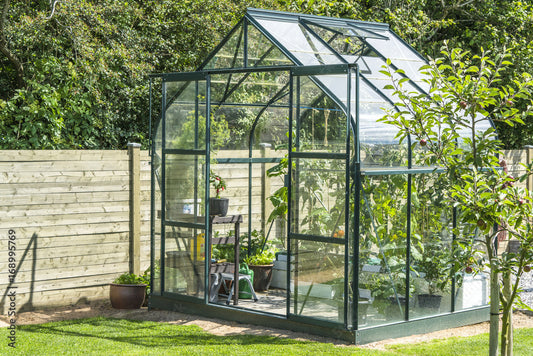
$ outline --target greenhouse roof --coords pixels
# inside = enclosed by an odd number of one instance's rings
[[[390,125],[376,121],[384,115],[383,109],[394,109],[393,90],[384,88],[391,83],[391,78],[382,72],[389,61],[391,70],[402,69],[404,74],[397,74],[409,79],[402,84],[405,90],[423,93],[428,93],[429,85],[418,70],[427,63],[426,59],[400,38],[386,24],[345,19],[257,9],[249,8],[243,18],[231,31],[199,68],[197,72],[241,71],[279,69],[292,67],[341,66],[358,66],[359,80],[352,76],[351,88],[357,88],[357,103],[352,99],[349,106],[352,120],[358,119],[359,141],[371,144],[393,144],[398,142],[396,138],[397,129]],[[313,81],[341,107],[347,110],[348,96],[345,75],[326,74],[313,77]],[[488,128],[490,123],[486,121],[478,129]]]

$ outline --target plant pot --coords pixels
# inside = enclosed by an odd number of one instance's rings
[[[139,309],[142,305],[144,301],[146,293],[147,284],[116,284],[112,283],[110,286],[110,299],[112,307],[118,309]]]
[[[227,198],[210,198],[209,201],[209,215],[212,216],[226,216],[228,209],[229,203],[229,199]]]
[[[255,291],[266,291],[269,289],[272,278],[273,263],[269,265],[249,265],[250,270],[254,271],[253,280],[253,286]]]
[[[442,297],[441,295],[424,294],[420,294],[417,296],[418,300],[418,305],[420,308],[424,308],[439,309]]]

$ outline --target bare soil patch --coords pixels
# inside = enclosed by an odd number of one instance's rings
[[[183,325],[197,325],[206,331],[219,336],[248,334],[253,335],[264,335],[301,340],[316,341],[348,346],[349,344],[340,340],[303,333],[233,322],[170,311],[158,310],[148,311],[145,307],[138,310],[123,310],[113,309],[107,301],[64,307],[24,312],[18,313],[17,325],[38,324],[55,321],[76,319],[100,316],[138,320],[144,320]],[[386,340],[360,346],[365,348],[384,349],[385,345],[423,342],[438,338],[444,338],[458,336],[470,336],[490,331],[488,322],[434,332],[426,334]],[[533,327],[533,314],[519,311],[513,315],[514,328]],[[8,318],[3,315],[0,319],[0,326],[7,326]]]

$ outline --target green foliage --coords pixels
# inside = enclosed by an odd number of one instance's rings
[[[124,273],[118,277],[112,282],[115,284],[149,284],[149,276],[148,279],[146,274],[142,275],[138,275],[131,273]]]
[[[53,16],[48,2],[11,2],[4,31],[8,46],[24,64],[24,86],[18,84],[14,66],[0,53],[0,127],[2,134],[0,149],[57,148],[107,148],[122,149],[131,141],[141,142],[145,148],[148,144],[148,73],[194,70],[244,13],[249,1],[118,1],[66,0],[57,2]],[[273,1],[265,0],[253,4],[270,8],[276,7]]]
[[[503,1],[448,1],[414,0],[395,1],[383,0],[361,0],[357,1],[341,0],[281,0],[279,1],[292,11],[313,14],[387,23],[398,35],[422,54],[435,57],[439,55],[442,42],[447,40],[451,47],[459,47],[476,54],[481,53],[483,48],[490,48],[498,53],[508,49],[514,64],[501,73],[501,82],[498,86],[511,84],[515,73],[533,73],[533,31],[533,7],[530,2],[517,0]],[[500,122],[496,123],[499,136],[506,148],[518,148],[530,143],[533,136],[533,120],[529,120],[524,127],[510,126]],[[518,101],[515,105],[524,110],[527,105]]]
[[[490,127],[482,129],[480,122],[489,118],[506,125],[522,124],[533,110],[531,95],[533,88],[533,80],[530,74],[515,74],[510,84],[502,84],[502,76],[511,66],[507,53],[493,55],[482,50],[481,55],[472,55],[459,49],[449,49],[446,45],[442,51],[443,57],[434,60],[422,69],[430,88],[429,95],[409,92],[403,89],[401,80],[389,68],[381,73],[393,78],[391,88],[398,99],[396,106],[399,110],[395,112],[389,112],[382,120],[400,129],[399,137],[403,140],[410,136],[413,149],[423,142],[423,148],[419,163],[444,167],[447,172],[441,176],[442,189],[445,193],[444,201],[457,208],[458,220],[453,248],[454,256],[453,272],[458,273],[467,266],[474,267],[474,272],[491,271],[491,283],[498,283],[497,273],[515,277],[510,290],[504,290],[500,281],[500,303],[503,310],[502,335],[502,351],[513,343],[506,338],[509,325],[509,316],[514,303],[518,298],[518,285],[525,266],[533,263],[533,241],[531,217],[531,197],[529,192],[514,186],[516,179],[500,168],[501,142],[496,139],[494,129]],[[519,252],[499,254],[495,245],[501,229],[523,244]],[[526,110],[521,110],[514,105],[519,100],[526,102]],[[532,174],[532,167],[527,167],[527,176]],[[494,229],[498,224],[502,228]]]
[[[210,183],[213,187],[216,193],[216,194],[215,198],[220,199],[220,193],[226,189],[226,183],[224,179],[217,174],[215,173],[211,170],[210,173]]]
[[[275,259],[275,256],[276,250],[272,248],[268,248],[261,251],[259,251],[254,254],[247,256],[244,260],[245,263],[249,265],[268,265],[272,264]]]

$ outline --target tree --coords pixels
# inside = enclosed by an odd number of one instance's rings
[[[361,20],[382,22],[390,25],[391,29],[423,55],[435,57],[439,55],[441,45],[444,40],[448,41],[451,47],[463,48],[473,53],[480,53],[481,48],[489,48],[496,52],[501,52],[508,48],[515,64],[507,67],[507,71],[500,73],[501,85],[511,84],[514,72],[522,72],[533,73],[533,6],[531,2],[514,0],[505,1],[489,0],[363,0],[356,1],[343,0],[278,0],[291,11]],[[521,126],[510,126],[503,123],[496,123],[499,136],[506,149],[522,147],[533,139],[533,120],[528,120]]]
[[[397,127],[402,140],[411,137],[414,149],[417,145],[424,146],[421,157],[425,165],[446,167],[447,183],[445,199],[457,209],[459,221],[454,232],[458,237],[454,243],[452,264],[455,273],[468,266],[478,273],[489,270],[491,283],[491,328],[490,355],[497,354],[499,313],[500,307],[503,313],[501,335],[502,356],[512,354],[512,341],[510,319],[513,304],[517,299],[518,284],[523,273],[533,261],[533,240],[531,208],[533,200],[530,192],[513,186],[516,179],[500,168],[502,142],[497,139],[493,127],[481,129],[482,122],[487,119],[509,125],[522,124],[532,111],[532,98],[533,79],[529,74],[516,75],[508,85],[501,85],[502,75],[512,64],[508,61],[509,53],[493,55],[481,48],[481,55],[471,56],[468,52],[446,46],[442,50],[443,57],[431,61],[422,71],[431,87],[429,95],[405,91],[402,84],[406,81],[389,69],[382,71],[392,78],[392,84],[387,86],[398,99],[396,112],[389,112],[382,120]],[[522,243],[519,252],[498,253],[497,245],[498,235],[503,230]],[[515,277],[510,289],[504,290],[501,275]],[[532,167],[528,167],[528,174],[532,174]],[[521,111],[516,107],[527,107]],[[459,135],[466,132],[467,136]]]
[[[73,0],[52,1],[46,0],[29,0],[13,2],[4,0],[0,25],[0,130],[0,149],[57,148],[124,148],[127,142],[136,141],[148,146],[148,97],[150,73],[192,70],[196,69],[221,39],[242,16],[250,2],[245,0],[204,1],[196,0],[179,1]],[[263,0],[255,5],[275,8],[272,0]]]

